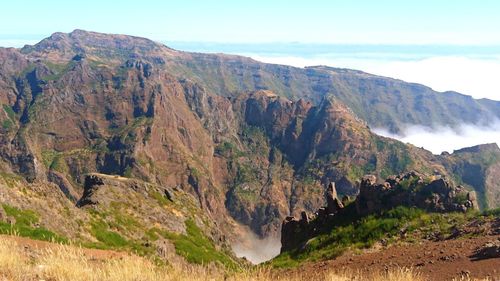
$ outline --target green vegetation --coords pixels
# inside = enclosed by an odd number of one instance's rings
[[[108,230],[108,225],[104,221],[100,220],[99,221],[95,221],[91,223],[91,232],[94,237],[99,241],[103,243],[106,248],[119,248],[124,247],[128,245],[128,241],[119,234],[115,232]]]
[[[49,61],[46,61],[45,64],[53,73],[42,78],[47,81],[53,81],[58,80],[66,73],[75,65],[75,61],[72,61],[66,64],[59,64],[53,63]]]
[[[123,172],[123,176],[128,178],[132,178],[133,174],[133,170],[131,166],[127,166]]]
[[[235,181],[235,185],[238,185],[250,182],[253,182],[257,180],[258,174],[257,176],[258,170],[250,164],[244,163],[237,163],[237,171]]]
[[[55,151],[53,150],[43,150],[41,154],[42,154],[42,161],[46,168],[56,171],[63,172],[67,169],[66,164],[64,157],[64,153]]]
[[[13,188],[18,182],[23,180],[24,179],[20,176],[16,174],[4,172],[0,172],[0,177],[3,178],[4,181],[9,188]]]
[[[89,211],[93,218],[90,224],[90,233],[96,238],[97,242],[83,242],[82,246],[91,248],[104,249],[109,249],[130,251],[141,256],[154,256],[154,248],[150,245],[145,244],[142,240],[127,239],[122,233],[126,233],[133,232],[138,229],[142,229],[142,226],[139,222],[129,215],[127,215],[120,204],[112,202],[111,207],[106,213],[91,209]]]
[[[412,234],[422,235],[436,233],[443,235],[449,235],[455,226],[463,224],[479,214],[474,212],[470,212],[466,214],[460,213],[428,213],[420,209],[400,206],[391,210],[384,212],[379,215],[372,215],[360,218],[352,217],[346,217],[340,218],[331,225],[320,234],[307,242],[304,248],[281,254],[269,263],[276,267],[290,267],[295,266],[304,261],[314,261],[333,258],[341,254],[348,249],[359,249],[371,247],[378,241],[385,240],[389,243],[402,238],[403,232],[408,242],[412,240]],[[500,214],[498,210],[489,214]]]
[[[361,178],[365,175],[374,173],[376,169],[375,165],[374,165],[370,163],[366,163],[365,165],[350,165],[348,168],[347,175],[348,179],[349,179],[353,182]]]
[[[462,193],[458,193],[454,199],[454,202],[458,204],[465,204],[468,200],[467,193],[465,192],[460,192]]]
[[[5,130],[9,130],[13,127],[13,123],[10,119],[6,119],[4,120],[3,120],[2,124],[2,128]]]
[[[16,115],[13,109],[9,106],[4,104],[3,107],[4,110],[7,114],[10,120],[11,119],[12,121],[16,120]]]
[[[216,146],[214,152],[215,154],[223,156],[227,158],[232,158],[232,159],[244,156],[244,153],[237,148],[233,143],[226,141],[221,143]]]
[[[16,119],[16,115],[13,109],[9,106],[5,104],[2,105],[2,106],[8,117],[8,119],[3,120],[2,123],[2,128],[7,131],[14,127],[14,126]]]
[[[418,180],[419,180],[419,177],[415,176],[416,177],[412,177],[405,179],[404,179],[398,183],[398,186],[403,190],[408,191],[410,188],[411,187],[416,185]]]
[[[12,206],[4,204],[2,206],[7,216],[12,218],[16,221],[12,224],[6,222],[0,221],[0,234],[15,234],[24,237],[28,237],[32,239],[49,241],[60,242],[65,242],[68,240],[54,233],[43,227],[37,226],[39,222],[39,218],[38,214],[31,210],[22,210]]]
[[[186,227],[186,234],[176,234],[156,229],[152,229],[147,232],[147,236],[154,238],[158,237],[158,234],[170,240],[175,245],[176,253],[184,257],[188,262],[193,263],[200,264],[217,263],[225,266],[229,268],[236,268],[236,263],[227,255],[216,249],[213,243],[205,236],[200,228],[191,220],[189,219],[185,221]]]
[[[242,137],[242,141],[246,144],[250,151],[251,155],[258,156],[265,156],[269,155],[270,145],[267,137],[263,128],[258,127],[254,126],[249,126],[243,128],[241,136]]]
[[[159,205],[164,206],[169,204],[170,202],[166,197],[159,192],[157,191],[153,191],[151,194],[152,197],[157,201]]]

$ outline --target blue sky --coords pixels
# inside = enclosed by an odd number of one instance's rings
[[[478,45],[500,45],[500,1],[490,0],[440,0],[400,1],[392,0],[341,0],[252,0],[227,0],[131,1],[126,0],[116,1],[92,0],[83,1],[33,0],[23,1],[3,1],[2,6],[2,14],[0,18],[0,40],[15,40],[40,39],[56,31],[68,32],[77,28],[95,31],[138,35],[161,41],[248,42],[302,42],[363,44],[455,44]]]

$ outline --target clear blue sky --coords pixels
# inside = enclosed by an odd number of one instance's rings
[[[0,22],[0,39],[40,39],[58,31],[68,32],[77,28],[102,32],[132,34],[162,41],[260,42],[293,42],[401,44],[449,44],[500,45],[500,0],[416,0],[412,1],[396,0],[203,0],[126,1],[84,0],[79,1],[37,0],[24,1],[2,1]]]

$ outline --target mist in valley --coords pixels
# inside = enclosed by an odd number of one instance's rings
[[[465,124],[455,128],[440,126],[433,128],[415,125],[409,125],[399,134],[394,134],[383,128],[376,128],[371,130],[378,135],[397,139],[403,142],[412,144],[418,147],[422,147],[430,151],[435,154],[439,154],[445,151],[451,153],[455,150],[476,145],[490,143],[495,143],[500,144],[500,120],[487,125],[481,125]]]
[[[238,237],[240,239],[232,244],[232,249],[236,256],[245,258],[254,264],[258,264],[269,260],[277,256],[280,252],[281,245],[280,238],[276,236],[270,236],[263,238],[261,238],[249,229],[245,229]]]

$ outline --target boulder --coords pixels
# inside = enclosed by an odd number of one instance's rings
[[[496,241],[491,241],[483,245],[482,247],[478,248],[473,256],[476,260],[482,259],[499,258],[500,258],[500,240],[494,240]]]
[[[361,183],[361,185],[368,186],[372,186],[376,184],[377,180],[376,176],[372,175],[366,175],[362,178]]]

